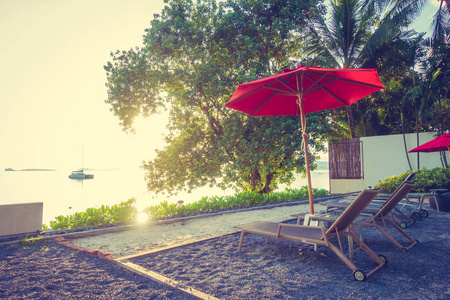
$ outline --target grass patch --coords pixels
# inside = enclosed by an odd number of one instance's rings
[[[35,246],[41,242],[42,240],[42,236],[39,235],[35,237],[28,237],[28,235],[26,235],[25,239],[24,239],[20,241],[23,250],[34,250]]]

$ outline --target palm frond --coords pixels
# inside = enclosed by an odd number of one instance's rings
[[[387,1],[392,5],[392,9],[388,10],[384,18],[384,19],[388,19],[393,21],[400,25],[407,26],[419,16],[428,0],[413,0],[415,1],[407,0],[397,0],[393,1]]]
[[[376,29],[367,41],[359,53],[358,59],[361,61],[369,57],[376,52],[379,47],[384,43],[388,42],[394,39],[399,33],[396,29],[394,23],[386,23],[376,28]]]
[[[448,37],[450,29],[450,14],[448,10],[442,7],[443,6],[443,2],[441,2],[441,6],[433,17],[432,24],[432,30],[433,28],[431,40],[432,44],[435,41],[443,40],[446,36]]]
[[[325,19],[322,17],[317,20],[316,23],[308,25],[309,31],[305,38],[306,39],[304,48],[306,53],[318,57],[322,62],[326,62],[328,67],[336,67],[341,66],[336,55],[329,49],[338,49],[333,35],[330,31],[325,22]]]

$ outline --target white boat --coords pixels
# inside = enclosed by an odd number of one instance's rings
[[[89,179],[93,179],[94,177],[94,175],[90,174],[85,174],[84,171],[84,147],[82,144],[82,167],[80,170],[74,171],[68,176],[71,179],[76,179],[80,180]]]
[[[75,171],[73,171],[68,177],[71,179],[82,179],[80,180],[87,179],[93,179],[94,177],[94,175],[90,174],[85,174],[83,169]]]

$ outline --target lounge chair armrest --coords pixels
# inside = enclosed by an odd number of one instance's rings
[[[330,208],[328,211],[328,213],[343,213],[341,212],[345,211],[346,207],[332,207],[334,208]]]
[[[372,202],[382,203],[386,202],[387,199],[376,199],[372,200]]]
[[[310,217],[310,220],[314,221],[331,222],[336,220],[338,216],[339,215],[334,215],[333,217],[329,216],[314,216]]]
[[[303,220],[305,217],[305,213],[302,213],[298,214],[293,214],[289,216],[294,217],[298,219]]]
[[[297,219],[297,225],[300,225],[305,219],[305,217],[303,216],[298,216]]]
[[[373,223],[375,219],[374,218],[374,214],[362,213],[360,213],[360,216],[365,216],[370,217],[370,218]],[[359,221],[355,222],[357,223],[361,221],[360,219]]]
[[[365,213],[360,213],[360,215],[368,216],[370,216],[368,217],[373,216],[373,214]]]
[[[300,222],[304,221],[306,217],[307,214],[305,213],[302,213],[298,214],[292,214],[291,217],[295,217],[297,220],[297,224],[300,224]],[[318,212],[317,214],[326,214],[330,212],[320,211],[322,212]]]
[[[281,232],[281,228],[283,227],[287,227],[304,228],[318,228],[318,227],[318,226],[299,225],[295,224],[289,224],[279,223],[278,226],[277,234],[277,238],[279,238]],[[321,226],[319,228],[321,228],[324,233],[324,228],[325,227]]]
[[[330,211],[328,213],[321,215],[310,216],[310,220],[316,221],[329,222],[333,222],[337,220],[337,219],[344,210],[337,208],[337,209]],[[334,213],[339,213],[337,214],[332,214]]]

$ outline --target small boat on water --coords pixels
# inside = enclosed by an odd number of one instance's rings
[[[93,179],[94,177],[94,175],[90,174],[85,174],[84,171],[84,146],[82,146],[82,167],[80,170],[72,171],[72,172],[68,177],[71,179],[83,180],[86,179]]]
[[[79,180],[88,179],[93,179],[94,177],[94,175],[90,174],[85,174],[83,169],[75,171],[73,171],[68,177],[71,179],[81,179]]]

